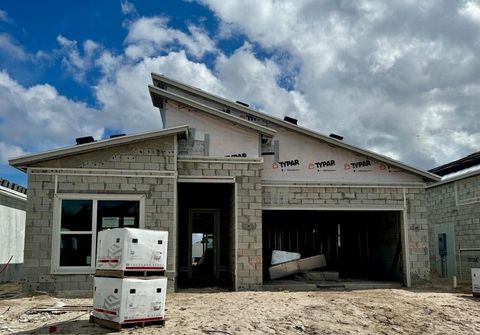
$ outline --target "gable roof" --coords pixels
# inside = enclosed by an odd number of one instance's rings
[[[415,168],[393,159],[349,144],[303,127],[290,123],[279,118],[268,115],[232,101],[204,91],[195,87],[186,84],[156,73],[151,73],[152,79],[155,84],[164,84],[168,86],[172,86],[207,100],[218,103],[248,114],[268,121],[272,123],[296,132],[322,141],[375,159],[405,170],[425,178],[430,181],[439,181],[441,178],[435,174]],[[192,102],[202,105],[214,111],[220,116],[231,115],[214,109],[192,100],[150,85],[150,93],[154,89],[164,94],[168,93],[173,96],[185,99],[185,104]],[[237,117],[237,119],[244,120],[242,119]],[[253,123],[248,121],[243,121]]]
[[[256,131],[264,135],[271,137],[276,133],[276,130],[269,128],[227,113],[215,109],[211,107],[196,101],[188,98],[168,91],[151,85],[148,85],[149,89],[152,100],[155,106],[155,95],[156,95],[181,103],[188,106],[199,110],[211,115],[215,116]]]
[[[37,163],[42,161],[84,153],[90,152],[109,147],[132,143],[162,137],[173,135],[182,135],[188,138],[188,126],[184,125],[160,130],[139,133],[118,137],[82,144],[52,150],[39,153],[26,155],[10,159],[9,164],[25,172],[25,167],[30,164]]]

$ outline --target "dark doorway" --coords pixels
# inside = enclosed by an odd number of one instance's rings
[[[189,279],[194,281],[205,280],[214,280],[217,272],[216,269],[219,265],[218,258],[219,254],[218,247],[218,223],[219,209],[191,209],[189,218],[190,240],[190,257],[191,261],[189,265]]]
[[[234,256],[230,253],[234,248],[234,226],[234,184],[212,183],[178,183],[178,199],[179,204],[178,211],[178,284],[179,288],[194,287],[222,286],[227,287],[232,285],[234,270],[234,262],[230,259]]]
[[[325,255],[327,263],[325,270],[338,272],[341,278],[398,281],[403,281],[403,260],[400,217],[400,211],[286,211],[276,210],[263,212],[263,236],[264,278],[269,279],[268,268],[271,263],[271,254],[273,250],[280,250],[300,253],[302,258],[321,254]]]

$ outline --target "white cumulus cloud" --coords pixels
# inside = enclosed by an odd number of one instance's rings
[[[72,142],[74,137],[91,134],[98,138],[106,128],[120,129],[126,132],[149,130],[161,127],[158,110],[152,106],[147,87],[150,82],[150,72],[158,72],[202,89],[231,99],[244,101],[264,112],[279,117],[288,115],[299,119],[299,124],[327,134],[332,132],[345,136],[345,141],[392,157],[421,168],[427,169],[479,150],[480,70],[480,31],[478,27],[478,1],[453,2],[445,1],[393,1],[387,5],[381,0],[353,2],[343,1],[201,0],[215,15],[220,26],[217,31],[206,31],[201,24],[187,22],[184,28],[174,27],[165,16],[138,17],[133,5],[125,0],[120,2],[123,14],[136,14],[123,24],[127,31],[122,50],[110,50],[95,40],[78,41],[59,35],[58,40],[63,68],[77,81],[90,87],[94,95],[95,108],[60,95],[55,88],[47,84],[24,87],[5,72],[0,72],[0,142],[9,148],[18,148],[26,152],[56,147]],[[239,36],[246,39],[241,46],[227,52],[220,49],[221,42]],[[8,46],[10,54],[26,52],[7,35],[0,35],[0,43]],[[29,135],[22,137],[15,127],[23,127]],[[95,82],[89,82],[89,73],[95,73]]]
[[[172,48],[178,49],[179,45],[191,55],[197,58],[201,57],[206,53],[211,53],[216,51],[215,43],[211,40],[206,31],[199,27],[191,24],[188,25],[188,34],[180,30],[171,28],[168,25],[169,20],[165,17],[156,16],[154,17],[142,17],[132,22],[129,27],[129,31],[126,40],[127,48],[126,46],[125,54],[133,59],[137,59],[143,56],[151,56],[158,52],[167,52]]]

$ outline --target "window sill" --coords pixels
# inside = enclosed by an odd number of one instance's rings
[[[76,268],[78,269],[72,268],[58,268],[51,271],[51,274],[56,275],[88,275],[95,274],[95,270],[96,269],[88,267],[90,268]]]

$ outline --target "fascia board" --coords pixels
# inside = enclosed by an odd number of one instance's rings
[[[27,197],[27,195],[16,191],[0,185],[0,194],[2,194],[6,196],[19,199],[24,200],[26,201]]]

